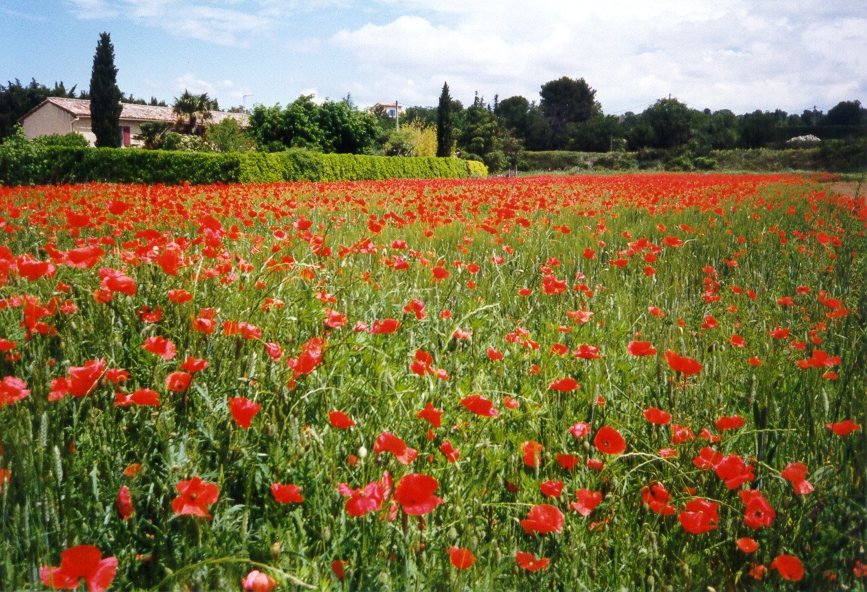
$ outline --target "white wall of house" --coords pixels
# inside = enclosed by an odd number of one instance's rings
[[[64,133],[77,132],[76,124],[79,123],[73,115],[62,109],[49,103],[28,115],[22,122],[23,129],[26,136],[31,139],[46,135]],[[88,131],[91,129],[89,120],[86,125]]]

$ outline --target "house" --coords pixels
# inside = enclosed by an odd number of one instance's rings
[[[397,118],[404,110],[404,106],[395,101],[394,103],[377,103],[369,109],[372,112],[381,112],[391,118]]]
[[[91,145],[95,145],[95,136],[91,130],[90,100],[55,97],[48,97],[36,107],[19,119],[25,134],[30,139],[46,135],[57,134],[61,135],[73,132],[83,135]],[[120,131],[123,147],[142,146],[142,141],[135,139],[141,132],[141,125],[145,123],[164,123],[173,124],[180,118],[171,107],[123,103],[120,118]],[[235,118],[242,127],[248,127],[247,114],[212,111],[209,122],[218,123],[229,117]]]

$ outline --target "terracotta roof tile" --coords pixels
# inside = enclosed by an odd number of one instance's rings
[[[178,117],[171,107],[134,104],[124,103],[121,115],[121,119],[137,121],[160,122],[174,123]],[[90,101],[83,99],[49,97],[45,100],[78,117],[90,117]],[[210,122],[218,123],[229,117],[235,118],[243,126],[248,126],[248,118],[246,114],[240,113],[231,113],[212,110]]]

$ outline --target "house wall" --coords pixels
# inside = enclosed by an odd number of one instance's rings
[[[73,132],[78,133],[85,137],[91,146],[95,146],[96,138],[91,128],[91,118],[82,116],[77,117],[49,102],[41,108],[33,112],[21,122],[26,138],[34,139],[42,136],[56,134],[61,135]],[[134,138],[141,133],[141,122],[120,119],[120,127],[130,127],[130,147],[142,146],[144,143]]]
[[[78,123],[72,115],[52,104],[48,103],[41,108],[33,112],[21,122],[26,137],[33,139],[41,136],[53,134],[64,134],[79,130],[75,128]],[[88,120],[86,128],[89,132],[90,124]]]
[[[76,132],[84,136],[88,141],[91,146],[95,146],[96,141],[96,137],[91,128],[91,119],[88,117],[80,117],[75,120],[72,125],[72,131]]]

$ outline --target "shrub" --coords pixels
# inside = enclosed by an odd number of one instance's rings
[[[209,153],[180,151],[92,149],[40,146],[27,142],[10,141],[0,146],[0,183],[10,185],[60,183],[79,183],[95,181],[174,184],[184,182],[199,184],[244,182],[370,180],[393,178],[462,178],[487,175],[487,168],[480,162],[471,169],[463,160],[453,158],[420,157],[400,158],[346,154],[319,154],[301,148],[275,153],[248,152],[244,153]]]

